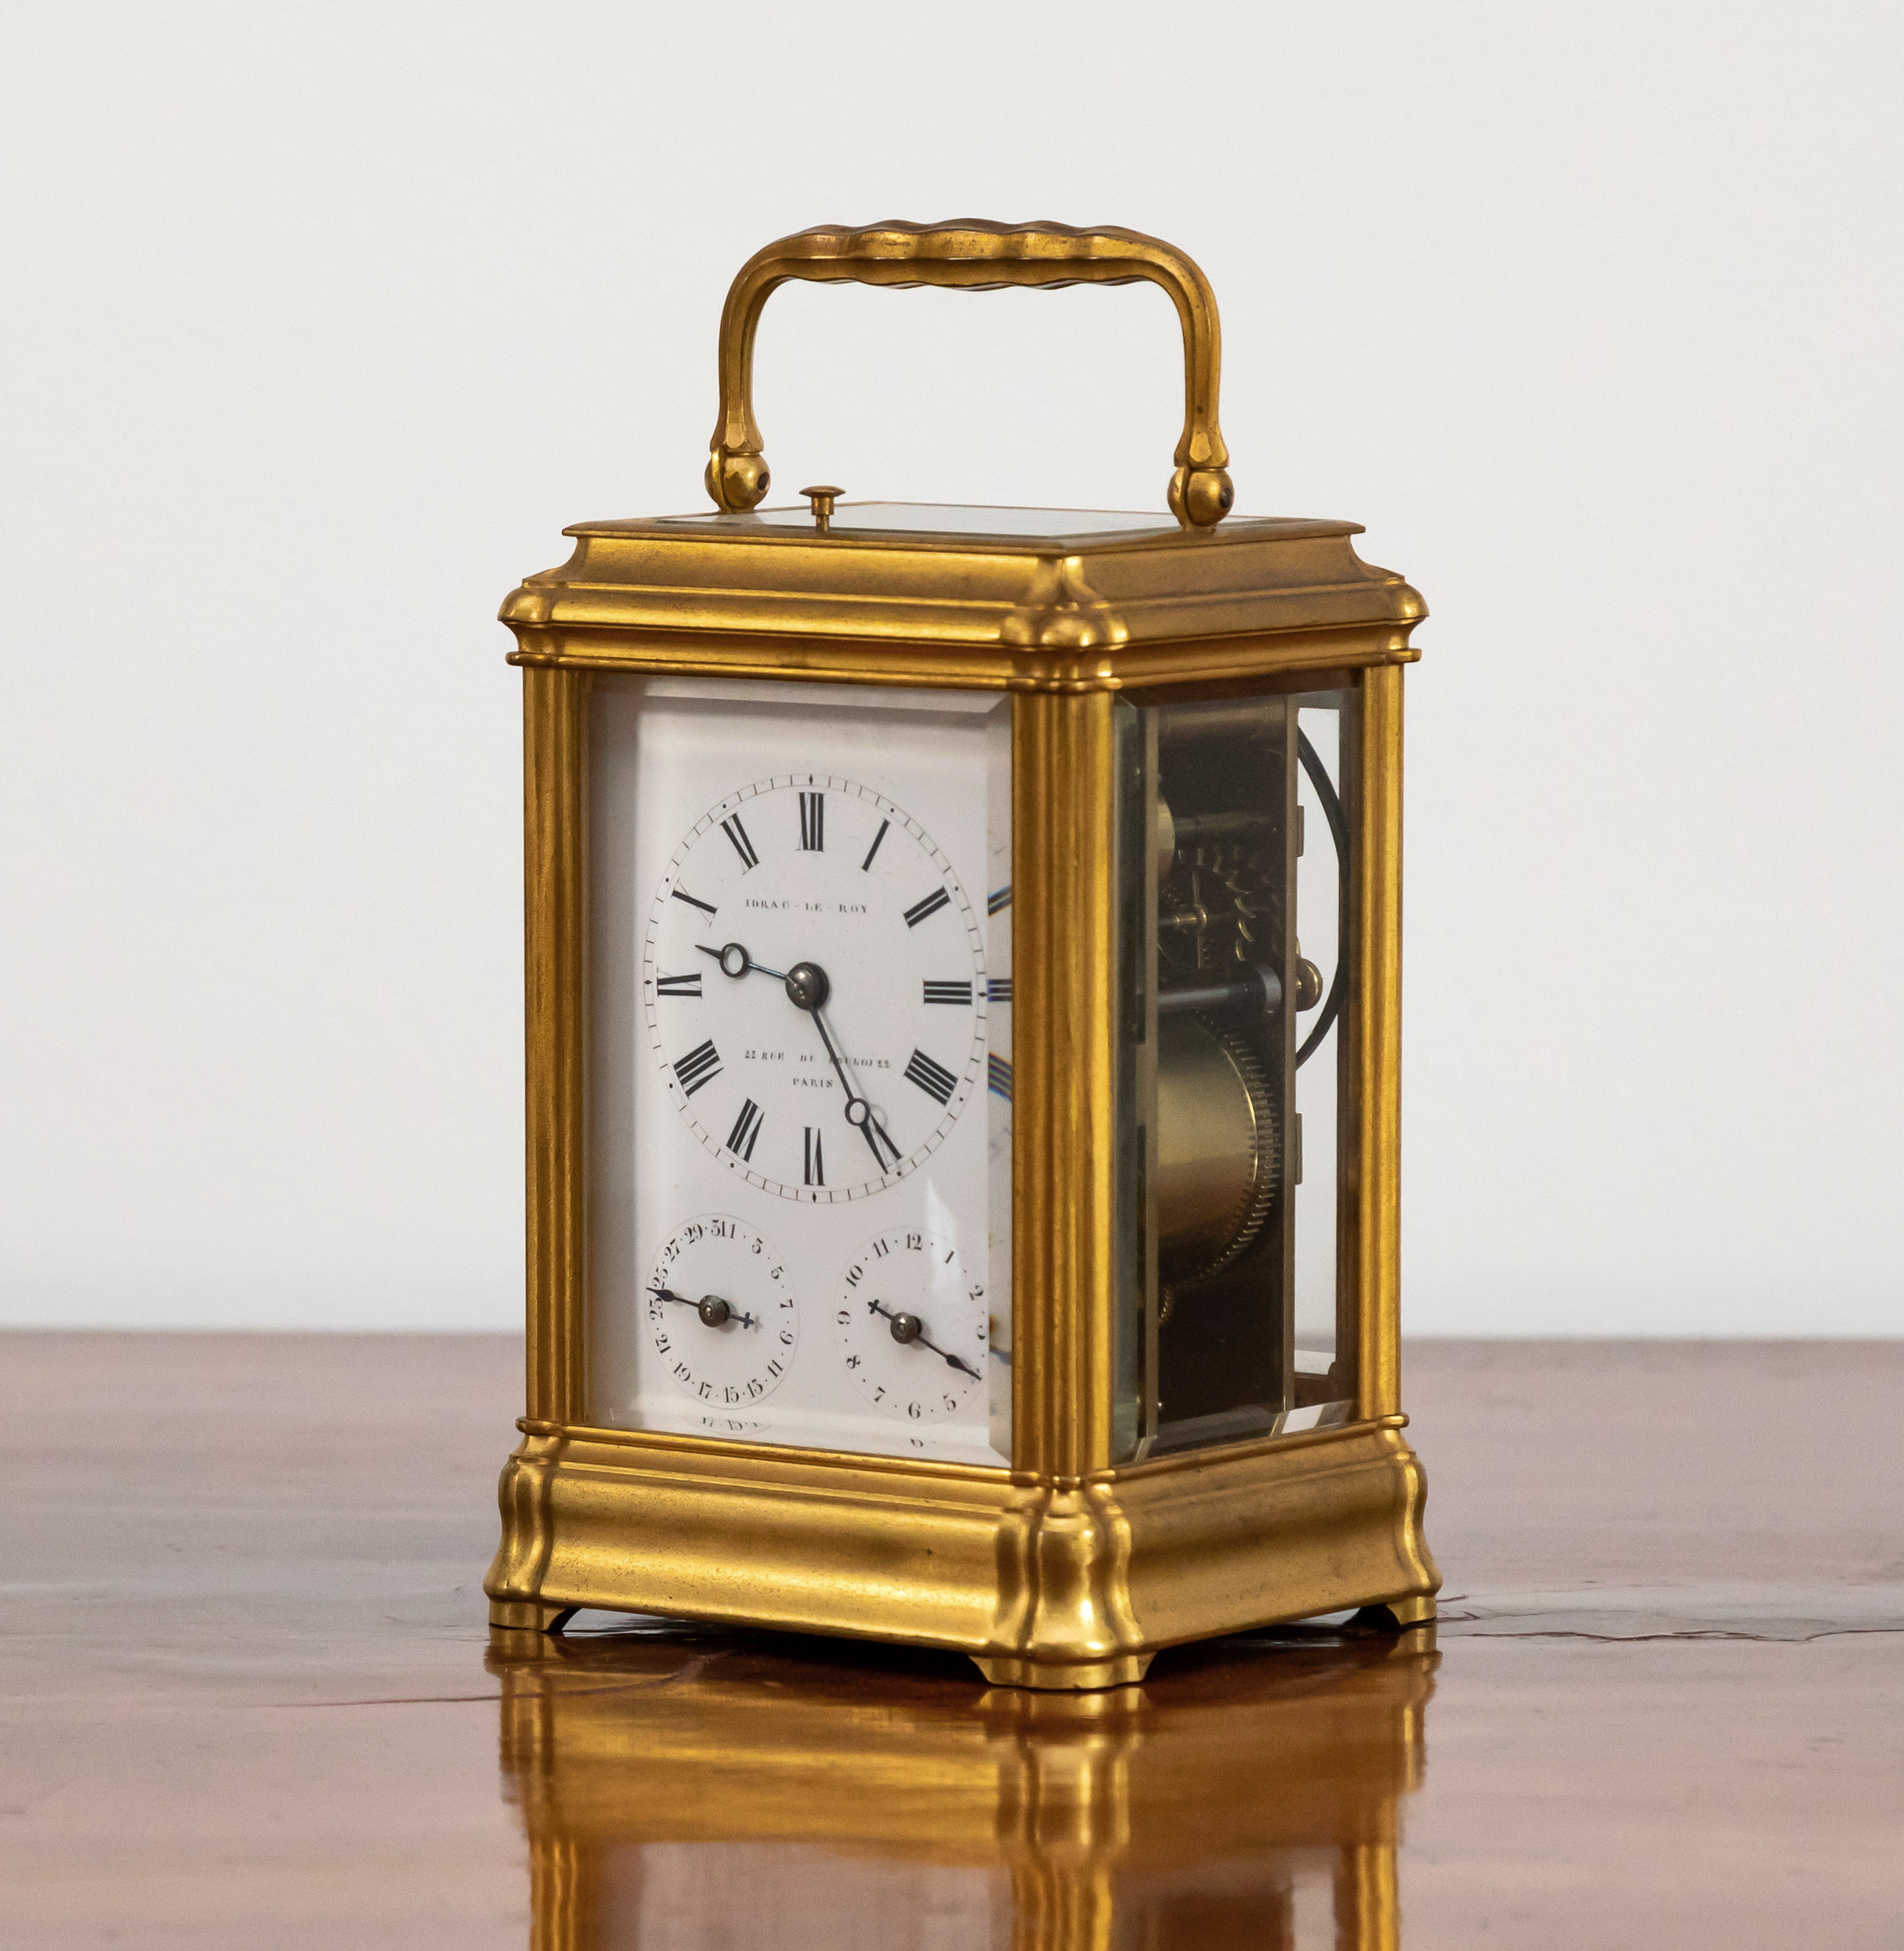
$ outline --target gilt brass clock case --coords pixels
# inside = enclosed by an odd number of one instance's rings
[[[768,247],[737,278],[723,325],[711,514],[577,524],[569,562],[526,581],[503,606],[524,682],[528,1082],[528,1409],[502,1481],[503,1542],[485,1586],[498,1628],[549,1629],[584,1606],[869,1636],[965,1652],[993,1683],[1071,1689],[1134,1682],[1164,1646],[1343,1608],[1381,1607],[1403,1629],[1430,1620],[1438,1579],[1419,1531],[1424,1486],[1398,1401],[1397,1179],[1401,675],[1424,606],[1402,579],[1358,558],[1348,521],[1236,517],[1217,418],[1217,311],[1200,272],[1172,247],[1128,232],[962,225],[812,231]],[[925,1018],[965,1008],[980,1085],[967,1085],[965,1029],[913,1056],[906,1107],[957,1135],[1003,1094],[1009,1122],[988,1290],[981,1228],[932,1238],[957,1272],[976,1342],[896,1300],[882,1310],[894,1342],[961,1371],[929,1420],[993,1414],[956,1446],[875,1446],[799,1425],[802,1386],[755,1362],[682,1363],[760,1385],[760,1417],[719,1430],[648,1413],[603,1381],[623,1321],[647,1334],[769,1331],[769,1306],[677,1291],[602,1231],[627,1185],[602,1146],[606,1017],[636,993],[760,997],[814,1043],[794,1052],[844,1118],[806,1131],[737,1077],[672,1135],[786,1208],[782,1234],[822,1225],[811,1147],[864,1144],[860,1256],[906,1249],[902,1133],[821,1006],[856,970],[845,952],[817,984],[737,938],[738,907],[677,876],[638,892],[726,917],[602,986],[627,926],[606,922],[602,864],[623,842],[605,772],[639,782],[642,768],[605,744],[618,712],[721,708],[728,697],[828,711],[940,700],[948,741],[990,714],[1011,933],[999,936],[957,862],[879,939],[909,941],[908,915],[972,912],[973,961],[924,970]],[[852,503],[832,488],[776,508],[749,398],[752,336],[766,295],[786,277],[982,287],[1152,279],[1172,296],[1185,331],[1186,421],[1166,516]],[[693,821],[737,876],[774,859],[791,876],[821,815],[860,851],[903,791],[792,762],[742,783],[712,779]],[[869,1345],[804,1295],[790,1359],[844,1361]],[[686,1091],[712,1074],[715,1040],[680,1032],[645,1090]],[[786,794],[783,818],[724,833],[720,807],[739,791]],[[1302,885],[1331,888],[1322,922],[1297,904]],[[769,1256],[772,1214],[735,1210]]]

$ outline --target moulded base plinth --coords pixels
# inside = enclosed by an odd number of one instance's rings
[[[1055,1691],[1114,1687],[1141,1682],[1155,1654],[1174,1644],[1352,1608],[1387,1609],[1367,1623],[1400,1630],[1431,1621],[1439,1577],[1420,1536],[1423,1473],[1394,1418],[1170,1459],[1065,1483],[973,1467],[778,1449],[652,1433],[529,1425],[502,1479],[503,1542],[485,1585],[498,1629],[546,1632],[581,1607],[881,1640],[966,1654],[991,1684]]]

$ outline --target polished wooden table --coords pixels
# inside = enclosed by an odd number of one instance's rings
[[[1069,1698],[986,1690],[965,1663],[826,1642],[584,1619],[564,1640],[488,1633],[479,1583],[494,1538],[492,1487],[517,1403],[519,1346],[502,1338],[62,1335],[0,1336],[0,1388],[11,1439],[0,1555],[5,1590],[0,1718],[0,1944],[9,1947],[637,1947],[645,1951],[965,1951],[965,1947],[1863,1947],[1904,1944],[1904,1344],[1415,1344],[1405,1382],[1430,1483],[1430,1535],[1448,1580],[1436,1644],[1295,1629],[1163,1656],[1145,1686]]]

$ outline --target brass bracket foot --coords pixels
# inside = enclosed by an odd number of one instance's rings
[[[1061,1663],[1011,1658],[974,1658],[974,1662],[988,1683],[993,1686],[1058,1691],[1102,1689],[1137,1684],[1143,1679],[1154,1655],[1148,1653],[1121,1656],[1099,1661]]]
[[[1352,1626],[1369,1631],[1396,1633],[1433,1627],[1437,1615],[1437,1601],[1433,1594],[1412,1596],[1358,1609],[1350,1623]]]
[[[563,1607],[537,1601],[491,1600],[488,1611],[491,1628],[549,1633],[559,1633],[579,1608],[573,1606]]]

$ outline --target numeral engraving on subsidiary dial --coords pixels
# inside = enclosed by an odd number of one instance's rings
[[[762,1234],[728,1214],[706,1214],[687,1222],[664,1242],[651,1269],[644,1295],[644,1317],[655,1370],[643,1392],[660,1383],[705,1411],[730,1411],[763,1401],[783,1381],[793,1363],[799,1338],[798,1309],[788,1272],[776,1249]]]
[[[869,1239],[847,1269],[833,1313],[836,1344],[842,1363],[866,1399],[883,1414],[908,1424],[981,1420],[987,1415],[990,1332],[984,1285],[965,1271],[954,1242],[936,1231],[898,1229]]]

